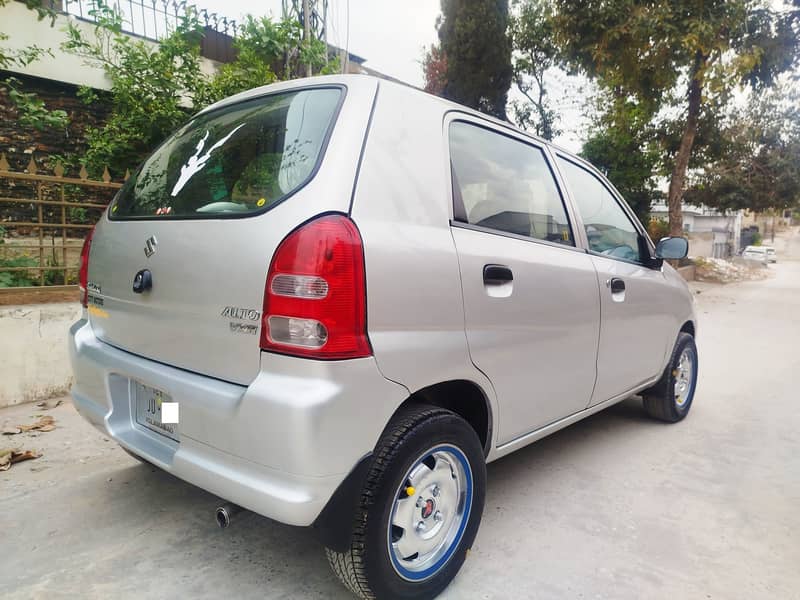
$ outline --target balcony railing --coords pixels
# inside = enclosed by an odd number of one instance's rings
[[[103,3],[120,14],[123,22],[122,28],[124,32],[153,41],[157,41],[171,34],[188,14],[195,14],[203,27],[204,35],[201,44],[201,55],[220,62],[231,62],[235,57],[233,41],[237,34],[239,26],[236,21],[190,4],[183,0],[109,0]],[[93,13],[99,0],[49,0],[50,9],[90,22],[96,22]]]

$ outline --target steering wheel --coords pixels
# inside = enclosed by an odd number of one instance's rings
[[[639,260],[639,252],[626,244],[621,244],[602,251],[601,254],[630,260]]]

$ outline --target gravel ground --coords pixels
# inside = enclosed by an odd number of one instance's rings
[[[796,391],[800,380],[800,234],[777,246],[780,256],[768,280],[725,285],[697,284],[701,373],[692,414],[680,425],[663,425],[645,419],[637,399],[631,399],[490,465],[486,509],[478,539],[460,575],[441,597],[446,599],[571,598],[748,598],[800,599],[800,405]],[[220,531],[213,522],[214,496],[135,461],[80,419],[68,402],[48,412],[25,404],[0,411],[0,426],[31,422],[38,413],[55,416],[57,427],[53,432],[2,437],[0,446],[16,444],[41,450],[44,457],[15,465],[0,477],[0,598],[306,598],[349,599],[329,570],[322,551],[308,531],[278,524],[252,514],[241,515],[228,530]]]

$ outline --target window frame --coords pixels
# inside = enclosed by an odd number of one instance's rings
[[[460,111],[448,111],[443,122],[443,136],[445,151],[446,178],[450,200],[449,206],[451,211],[450,226],[523,241],[542,244],[552,247],[571,251],[586,252],[582,245],[583,238],[578,235],[580,231],[576,226],[576,220],[572,205],[561,182],[559,173],[556,169],[552,156],[547,145],[533,137],[517,130],[505,127]],[[463,214],[463,206],[457,206],[454,177],[454,171],[452,167],[451,150],[449,133],[451,124],[460,122],[512,140],[540,151],[551,176],[562,205],[573,244],[569,245],[474,224],[468,223]]]
[[[339,121],[341,111],[347,96],[348,90],[346,84],[332,83],[296,86],[256,95],[232,102],[225,102],[217,107],[202,110],[192,115],[187,123],[190,123],[198,117],[212,115],[217,112],[228,110],[239,105],[259,103],[272,96],[290,94],[313,90],[335,89],[341,93],[322,141],[316,162],[309,174],[301,183],[288,193],[261,209],[244,213],[231,212],[227,213],[194,214],[182,215],[149,215],[115,216],[112,211],[120,192],[117,192],[109,203],[105,212],[108,220],[114,222],[135,221],[154,222],[190,220],[215,220],[246,219],[260,216],[268,212],[298,193],[310,183],[317,175],[327,154],[329,143]],[[138,176],[146,161],[172,139],[176,129],[151,151],[147,155],[130,176]]]
[[[638,262],[620,257],[603,254],[592,249],[587,236],[584,222],[568,180],[566,176],[559,166],[559,159],[563,160],[586,172],[595,178],[611,196],[638,234],[644,238],[651,259],[654,258],[655,245],[643,225],[619,192],[603,174],[591,164],[584,160],[558,149],[553,149],[555,166],[559,173],[564,192],[569,198],[580,224],[585,251],[591,255],[635,265],[650,269],[661,270],[661,266],[655,267],[647,264],[642,257]]]

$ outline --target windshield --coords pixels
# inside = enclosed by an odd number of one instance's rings
[[[232,216],[262,212],[278,203],[304,184],[312,175],[320,159],[342,92],[337,88],[320,88],[271,95],[232,105],[197,117],[178,131],[153,153],[124,185],[111,208],[111,219],[140,218],[156,219],[171,218],[195,218]]]

